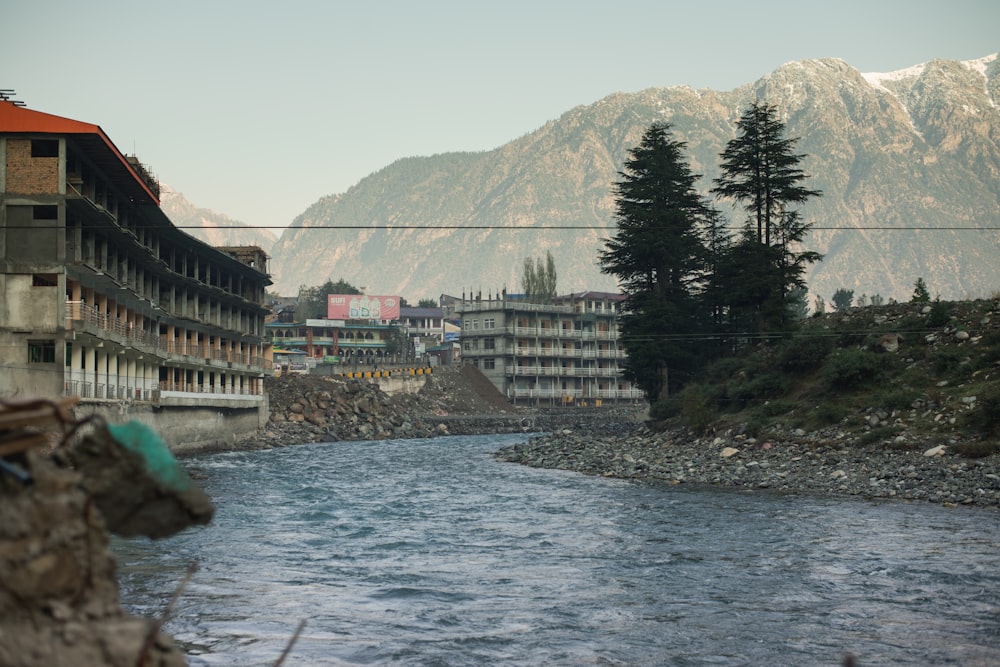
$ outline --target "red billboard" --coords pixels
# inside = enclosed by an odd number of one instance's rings
[[[400,315],[400,296],[370,295],[349,295],[329,294],[328,299],[328,309],[327,318],[335,320],[398,320]]]

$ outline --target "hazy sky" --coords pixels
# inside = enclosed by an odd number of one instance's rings
[[[837,56],[863,72],[888,72],[937,58],[969,60],[1000,51],[1000,2],[989,0],[700,1],[636,0],[618,3],[583,0],[425,1],[253,0],[0,0],[0,88],[12,89],[29,108],[100,125],[123,152],[136,154],[164,182],[196,204],[253,225],[285,226],[320,197],[345,191],[363,178],[402,157],[492,149],[542,126],[575,106],[590,104],[611,93],[674,85],[729,90],[760,77],[789,61]]]

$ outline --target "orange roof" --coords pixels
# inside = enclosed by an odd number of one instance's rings
[[[134,194],[136,186],[155,204],[159,205],[158,195],[152,192],[109,138],[98,125],[78,121],[25,108],[8,101],[0,101],[0,133],[5,134],[11,133],[73,135],[99,166],[108,171],[110,176],[120,185],[124,185],[129,194]],[[127,183],[122,183],[120,179],[114,179],[114,172],[119,166],[127,171],[130,178]]]

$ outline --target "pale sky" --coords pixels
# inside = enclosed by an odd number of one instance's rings
[[[0,0],[0,88],[12,89],[29,108],[100,125],[122,152],[138,155],[160,179],[195,203],[251,225],[284,227],[322,196],[343,192],[368,175],[403,157],[489,150],[531,132],[578,105],[589,105],[612,93],[679,84],[725,91],[755,80],[789,61],[837,56],[863,72],[891,72],[936,58],[970,60],[1000,51],[1000,2],[989,0],[700,1],[636,0],[621,3],[574,0],[437,1],[239,0]]]

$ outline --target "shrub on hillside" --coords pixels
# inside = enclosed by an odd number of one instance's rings
[[[852,390],[873,384],[882,378],[884,374],[884,360],[889,359],[888,355],[878,355],[868,350],[852,349],[840,349],[829,356],[823,368],[823,376],[829,387],[833,389],[844,390]]]
[[[681,423],[693,432],[701,435],[709,426],[717,413],[711,396],[701,386],[692,385],[685,388],[680,394],[680,415]]]
[[[779,399],[777,400],[769,401],[762,405],[756,408],[754,413],[765,419],[771,419],[776,417],[785,415],[797,408],[797,403],[792,401]]]
[[[939,376],[944,377],[954,376],[958,374],[964,361],[967,357],[966,351],[963,348],[947,346],[934,351],[928,358],[931,363],[932,370]]]
[[[978,367],[983,368],[990,364],[994,364],[1000,362],[1000,331],[993,331],[981,337],[980,348],[981,359]]]
[[[733,408],[737,410],[745,408],[772,398],[780,397],[788,391],[790,383],[787,377],[777,372],[762,373],[752,377],[744,377],[728,384],[726,392],[726,399],[733,404]]]
[[[888,410],[904,410],[912,408],[914,402],[922,397],[922,393],[916,390],[909,388],[891,388],[873,397],[872,403]]]
[[[835,401],[826,401],[818,405],[807,413],[799,424],[801,426],[808,429],[813,429],[837,424],[844,420],[850,413],[849,409],[840,403]]]
[[[659,399],[651,404],[649,411],[650,420],[655,421],[664,421],[677,416],[680,412],[680,403],[675,397],[668,397]]]
[[[985,388],[977,397],[975,407],[964,415],[964,422],[970,428],[987,437],[1000,437],[1000,385],[995,384]]]
[[[946,325],[950,322],[951,318],[949,314],[948,305],[946,302],[942,302],[938,300],[933,303],[931,307],[931,311],[928,316],[927,321],[927,326],[934,328],[942,327]]]
[[[833,348],[833,341],[830,337],[819,335],[804,335],[794,337],[780,347],[778,354],[777,366],[786,372],[796,374],[806,373],[820,367]]]

